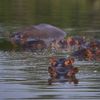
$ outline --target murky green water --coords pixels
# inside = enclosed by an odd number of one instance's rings
[[[51,55],[45,54],[46,55],[41,54],[41,55],[35,53],[23,52],[0,52],[0,100],[36,100],[40,99],[45,100],[81,100],[99,100],[100,98],[100,65],[96,64],[92,64],[92,62],[76,62],[75,65],[79,67],[80,71],[77,75],[77,77],[79,80],[79,84],[76,86],[72,84],[64,83],[54,83],[53,85],[49,86],[47,80],[49,76],[47,70],[49,65],[48,64],[48,57]]]
[[[79,29],[85,29],[90,31],[90,30],[94,32],[100,32],[100,0],[0,0],[0,25],[1,27],[5,27],[7,28],[11,31],[12,26],[15,26],[15,28],[19,26],[28,25],[30,25],[42,23],[46,23],[58,26],[59,27],[66,29],[70,29],[69,30],[74,28],[74,29],[78,28]],[[5,30],[7,30],[6,28]]]

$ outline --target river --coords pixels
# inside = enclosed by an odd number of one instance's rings
[[[0,52],[0,100],[40,100],[38,99],[47,100],[81,100],[99,100],[100,98],[100,65],[97,63],[82,61],[77,61],[75,62],[75,66],[79,67],[79,74],[78,72],[77,77],[79,80],[79,84],[77,85],[67,83],[62,83],[56,82],[58,83],[53,83],[52,85],[48,85],[48,79],[49,77],[47,69],[48,69],[49,63],[49,57],[52,55],[48,54],[41,54],[26,52]],[[57,55],[63,57],[63,54]]]
[[[55,83],[52,85],[48,85],[48,77],[49,79],[48,70],[49,63],[48,59],[50,55],[49,53],[45,54],[30,52],[14,52],[12,51],[8,52],[0,51],[0,94],[0,100],[40,100],[38,99],[47,100],[100,100],[100,62],[99,64],[94,62],[78,61],[75,62],[75,66],[79,67],[80,72],[76,75],[79,80],[79,84],[75,85],[67,83]],[[0,0],[0,38],[3,37],[7,37],[17,29],[22,28],[20,27],[26,26],[43,23],[54,25],[60,28],[69,33],[69,35],[73,34],[74,35],[85,35],[89,37],[93,37],[98,38],[100,39],[100,0]],[[4,48],[7,44],[5,43],[0,46],[0,50],[1,50],[2,45],[3,45]],[[56,55],[59,56],[64,56],[67,54],[59,54],[61,55]]]

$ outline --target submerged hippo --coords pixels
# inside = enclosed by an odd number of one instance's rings
[[[54,82],[67,82],[71,83],[78,84],[78,80],[75,75],[76,75],[77,72],[78,74],[78,68],[73,66],[74,60],[75,59],[70,57],[68,58],[64,58],[56,59],[55,57],[51,57],[50,59],[50,63],[51,65],[52,66],[48,67],[48,72],[50,76],[50,78],[48,80],[49,85],[50,85]]]
[[[48,47],[48,46],[53,39],[63,39],[66,34],[67,33],[62,30],[54,26],[47,24],[40,24],[38,25],[33,25],[29,27],[27,27],[17,31],[17,32],[14,33],[16,34],[12,34],[11,38],[11,42],[15,47],[15,45],[20,46],[26,48],[28,47],[29,49],[32,48],[30,49],[44,48]],[[30,44],[31,42],[31,46]]]
[[[46,48],[46,45],[44,41],[43,40],[33,39],[34,40],[30,40],[26,41],[26,42],[23,46],[24,50],[28,50],[27,49],[32,51],[37,50],[42,50]]]

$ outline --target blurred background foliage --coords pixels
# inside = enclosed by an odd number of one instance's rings
[[[3,24],[7,25],[16,24],[33,24],[44,23],[48,23],[56,25],[63,28],[67,28],[78,27],[78,28],[83,27],[87,27],[100,28],[100,0],[0,0],[0,23]]]

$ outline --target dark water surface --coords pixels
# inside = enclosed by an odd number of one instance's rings
[[[41,54],[25,52],[0,52],[0,100],[40,100],[38,99],[47,100],[81,100],[100,100],[100,66],[98,63],[88,62],[81,62],[77,61],[74,66],[78,66],[80,70],[81,71],[77,74],[77,78],[79,79],[79,84],[77,85],[75,85],[67,83],[54,83],[52,86],[48,85],[47,80],[49,76],[47,70],[49,65],[48,64],[48,57],[51,55],[47,54]]]

